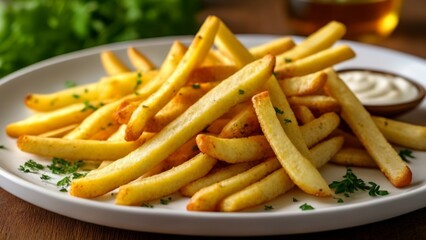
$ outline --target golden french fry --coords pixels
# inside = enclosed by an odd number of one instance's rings
[[[142,144],[140,142],[110,141],[86,140],[72,140],[60,138],[52,138],[24,135],[24,136],[19,137],[17,144],[21,151],[48,157],[56,157],[71,160],[88,160],[92,161],[115,160],[120,158],[126,155]]]
[[[225,125],[219,135],[220,137],[227,138],[246,137],[260,131],[260,126],[257,119],[254,109],[252,105],[247,105]]]
[[[118,57],[117,55],[110,51],[105,51],[101,53],[101,62],[107,74],[110,75],[120,74],[122,73],[129,72],[130,70]]]
[[[310,161],[300,153],[300,152],[291,141],[281,126],[281,124],[276,116],[277,114],[270,100],[268,92],[265,91],[254,96],[252,99],[254,107],[264,134],[270,144],[281,164],[295,184],[306,193],[322,197],[326,197],[331,196],[331,191],[326,182],[318,171]],[[287,123],[291,125],[296,123]]]
[[[269,157],[274,156],[274,153],[264,135],[259,135],[242,138],[229,138],[217,137],[209,135],[199,134],[197,137],[197,146],[202,152],[219,160],[231,163],[260,160]],[[309,148],[310,147],[316,144],[331,134],[338,126],[340,122],[340,119],[338,115],[334,113],[327,113],[300,127],[303,138]]]
[[[197,147],[195,137],[193,137],[181,146],[164,160],[156,166],[143,175],[143,177],[151,176],[160,173],[169,169],[177,166],[190,159],[196,155],[200,152]]]
[[[180,116],[165,127],[152,138],[130,154],[99,170],[94,174],[73,181],[70,191],[71,195],[79,197],[91,198],[102,195],[114,189],[135,179],[143,174],[163,160],[180,146],[203,129],[210,123],[224,114],[234,105],[247,100],[261,88],[272,74],[275,58],[269,55],[247,66],[219,84],[205,95]]]
[[[384,174],[395,187],[402,187],[407,186],[411,183],[412,177],[412,173],[409,167],[400,157],[393,147],[388,142],[378,128],[367,111],[353,93],[331,68],[327,70],[328,77],[327,84],[327,88],[335,99],[339,100],[342,110],[341,116],[350,127],[355,134],[363,144],[369,154],[370,154]]]
[[[98,99],[98,93],[97,89],[98,85],[97,83],[91,83],[83,85],[65,89],[53,93],[47,94],[29,94],[25,99],[25,105],[29,108],[37,111],[44,112],[55,110],[63,107],[77,103],[81,103],[85,101],[93,101]]]
[[[295,46],[295,44],[292,38],[288,37],[282,37],[270,41],[266,43],[252,47],[249,50],[252,56],[256,59],[258,59],[268,54],[271,54],[276,56],[283,53],[287,51]]]
[[[310,153],[309,150],[304,142],[299,128],[297,124],[297,121],[284,93],[281,89],[274,75],[271,77],[266,85],[266,89],[269,91],[270,97],[274,106],[277,110],[282,111],[278,116],[282,127],[289,136],[291,140],[296,147],[305,157],[309,157]],[[215,40],[215,43],[219,49],[231,57],[238,67],[240,67],[254,60],[254,58],[248,50],[244,46],[226,26],[223,22],[220,27]],[[289,122],[293,122],[295,124],[286,124]]]
[[[117,100],[104,105],[92,106],[91,109],[97,109],[91,115],[84,119],[79,126],[64,136],[64,138],[69,139],[88,139],[97,132],[111,125],[114,121],[113,113],[116,108],[120,103],[127,98],[122,98],[124,99]],[[133,96],[128,98],[135,97]]]
[[[295,185],[288,175],[285,170],[281,168],[273,172],[259,181],[250,185],[242,190],[228,196],[221,201],[218,207],[218,210],[224,212],[234,212],[239,211],[243,209],[255,206],[269,201],[275,198],[293,188]]]
[[[217,84],[215,83],[204,83],[202,84],[198,84],[195,86],[183,86],[171,100],[152,118],[147,122],[144,131],[155,132],[159,131],[166,125],[173,120],[183,112]]]
[[[330,47],[345,34],[346,30],[345,25],[336,21],[332,21],[315,32],[310,35],[300,43],[291,49],[277,56],[277,67],[288,62],[300,59],[311,55]]]
[[[303,105],[295,105],[297,106],[292,106],[292,108],[296,117],[299,121],[299,123],[304,124],[305,124],[315,119],[315,117],[311,110],[307,107]]]
[[[297,76],[305,75],[319,71],[332,66],[336,64],[352,58],[355,56],[355,52],[347,45],[340,45],[335,47],[323,50],[315,54],[313,54],[301,59],[277,66],[275,70],[275,73],[278,79],[280,79]]]
[[[102,127],[99,131],[95,133],[91,136],[88,138],[91,140],[106,140],[113,134],[118,130],[121,125],[122,124],[120,124],[116,122],[112,122],[106,126]]]
[[[219,205],[219,211],[233,212],[265,203],[283,194],[295,186],[295,185],[283,168],[280,168],[259,181],[223,199]],[[325,164],[343,145],[343,137],[335,137],[320,143],[311,149],[312,161],[314,165],[318,168]]]
[[[327,79],[327,75],[323,72],[317,72],[315,73],[298,77],[288,78],[278,81],[282,89],[287,97],[307,95],[311,95],[316,93],[323,88],[325,84]]]
[[[31,116],[23,120],[16,122],[10,124],[6,126],[6,133],[11,137],[18,137],[22,135],[37,135],[41,134],[64,127],[69,125],[82,122],[86,118],[93,113],[93,109],[89,108],[86,108],[86,105],[97,105],[100,103],[98,102],[85,103],[87,104],[81,103],[74,104],[63,108],[48,112],[39,113]]]
[[[119,205],[140,205],[145,202],[157,199],[171,194],[178,191],[182,187],[195,180],[207,174],[212,168],[216,162],[215,159],[203,154],[199,154],[190,160],[176,167],[156,175],[141,179],[122,186],[120,187],[116,198],[115,203]]]
[[[177,68],[163,84],[160,88],[145,100],[135,109],[127,125],[126,134],[126,140],[135,140],[142,134],[147,122],[171,100],[178,91],[185,83],[190,74],[206,56],[212,46],[216,32],[219,26],[219,21],[213,17],[208,17],[195,37],[188,50],[180,62]]]
[[[73,124],[63,127],[50,131],[40,134],[37,136],[44,137],[63,137],[63,136],[71,131],[76,128],[79,124]]]
[[[241,163],[233,164],[228,166],[216,168],[212,169],[209,174],[194,181],[182,187],[179,191],[183,196],[191,197],[202,188],[209,186],[216,183],[234,176],[245,171],[260,163],[257,162],[247,162],[245,163]]]
[[[323,95],[313,95],[311,96],[296,96],[290,97],[288,98],[288,102],[293,106],[302,105],[307,107],[320,113],[335,112],[339,112],[340,110],[340,106],[338,101],[334,98],[329,96]]]
[[[331,162],[342,165],[346,166],[367,167],[373,168],[377,168],[377,164],[375,162],[371,157],[366,150],[361,148],[356,148],[346,147],[344,148],[343,148],[332,157]]]
[[[271,158],[255,166],[244,172],[214,184],[201,189],[192,196],[187,206],[187,210],[194,211],[216,211],[221,200],[230,195],[256,182],[264,177],[270,173],[281,167],[280,164],[276,158]]]
[[[270,147],[268,142],[263,135],[252,136],[244,138],[220,138],[209,135],[199,134],[196,139],[197,145],[201,152],[220,160],[230,163],[235,163],[253,161],[271,157],[275,155]]]
[[[98,84],[98,89],[97,87],[98,95],[98,99],[117,99],[133,93],[134,94],[139,94],[139,89],[143,88],[150,84],[153,80],[154,82],[159,73],[155,70],[144,72],[129,72],[123,73],[101,78]]]
[[[208,133],[217,135],[220,134],[220,133],[224,127],[230,120],[231,119],[224,118],[221,118],[217,119],[208,126],[205,130]]]
[[[304,141],[309,148],[317,143],[329,135],[339,126],[340,122],[340,118],[335,112],[329,112],[331,113],[326,113],[315,119],[307,123],[300,128],[303,136]]]
[[[131,63],[135,68],[136,70],[144,72],[156,69],[156,67],[154,63],[141,52],[136,49],[137,48],[132,47],[128,47],[127,51],[127,55]]]
[[[212,82],[216,82],[221,81],[227,78],[236,72],[239,69],[235,66],[231,65],[214,65],[210,66],[202,66],[197,68],[192,71],[187,81],[187,85],[191,85],[195,83]]]
[[[426,149],[426,127],[424,126],[416,125],[382,117],[373,116],[372,118],[374,122],[387,140],[392,143],[405,147],[425,151]]]
[[[145,99],[159,89],[163,83],[167,80],[176,69],[179,63],[183,57],[187,50],[187,47],[181,42],[176,40],[173,43],[169,50],[169,51],[159,70],[158,75],[151,81],[143,87],[138,89],[138,95]]]

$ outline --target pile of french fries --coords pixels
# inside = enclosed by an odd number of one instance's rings
[[[29,94],[25,99],[26,106],[37,113],[25,119],[8,125],[6,131],[9,136],[18,138],[17,144],[22,151],[46,157],[99,162],[99,167],[82,178],[73,181],[69,191],[73,197],[94,198],[116,190],[115,203],[121,205],[138,205],[176,193],[190,198],[186,209],[193,211],[240,211],[269,201],[296,187],[309,194],[320,197],[331,197],[333,193],[317,168],[329,162],[350,166],[378,168],[396,188],[410,185],[412,177],[411,170],[389,143],[426,151],[426,131],[424,127],[370,115],[333,70],[332,66],[356,56],[349,45],[335,44],[345,34],[345,26],[337,22],[330,23],[297,44],[288,36],[247,49],[218,17],[209,15],[188,47],[177,40],[173,43],[161,66],[157,67],[143,53],[132,47],[127,48],[132,67],[127,66],[111,51],[101,53],[101,60],[107,75],[96,82],[48,94]]]

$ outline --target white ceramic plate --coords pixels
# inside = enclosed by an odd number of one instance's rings
[[[167,205],[163,205],[156,201],[152,202],[154,208],[115,206],[110,195],[91,200],[75,198],[59,191],[53,183],[40,181],[40,175],[19,172],[17,168],[31,158],[46,165],[50,160],[22,153],[17,149],[15,139],[8,138],[3,130],[7,124],[21,119],[31,114],[23,104],[24,97],[28,92],[45,93],[63,89],[65,81],[70,80],[80,84],[96,81],[104,74],[99,58],[99,53],[106,49],[112,50],[125,59],[125,49],[130,45],[135,46],[159,64],[163,59],[171,43],[175,38],[158,38],[110,45],[81,51],[50,59],[28,67],[6,77],[0,81],[0,107],[1,111],[0,128],[0,144],[8,149],[0,149],[0,186],[9,192],[30,203],[65,216],[97,224],[125,229],[161,233],[215,236],[245,236],[301,233],[330,230],[366,224],[397,216],[426,206],[426,152],[414,152],[415,158],[410,163],[414,178],[411,187],[400,189],[393,188],[378,170],[353,168],[354,173],[365,181],[373,181],[391,193],[387,196],[374,198],[363,192],[355,194],[350,198],[344,198],[344,203],[337,203],[336,199],[321,199],[309,196],[296,189],[267,204],[274,209],[265,212],[263,205],[240,213],[223,213],[189,212],[184,209],[188,200],[173,194],[172,201]],[[426,64],[424,60],[397,52],[372,46],[348,42],[357,52],[357,58],[335,67],[337,68],[352,67],[359,68],[365,67],[396,72],[426,85]],[[320,169],[329,183],[342,177],[347,172],[345,168],[329,164]],[[418,109],[402,116],[404,120],[415,123],[426,124],[426,105],[424,101]],[[271,40],[275,36],[244,35],[239,37],[248,47]],[[298,207],[306,202],[316,209],[304,212]],[[191,39],[184,37],[179,39],[189,44]]]

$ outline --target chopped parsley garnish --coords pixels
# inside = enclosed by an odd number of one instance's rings
[[[70,162],[60,158],[53,158],[51,164],[47,166],[54,174],[69,174],[74,173],[85,163],[82,161]]]
[[[150,107],[146,105],[142,105],[143,108],[148,108]]]
[[[192,88],[195,89],[200,89],[201,87],[202,86],[198,83],[194,83],[193,85],[192,83]]]
[[[238,92],[239,95],[244,95],[245,93],[246,92],[242,89],[239,89]]]
[[[160,199],[160,203],[163,205],[168,205],[172,199],[171,197],[166,197],[168,198],[162,198]]]
[[[142,73],[138,72],[137,75],[136,83],[134,88],[134,92],[136,95],[140,95],[139,94],[137,91],[140,85],[143,83],[142,78]]]
[[[269,211],[274,209],[273,206],[269,205],[265,205],[264,208],[265,211]]]
[[[309,210],[313,210],[316,209],[312,206],[306,203],[303,204],[298,207],[303,211]]]
[[[330,184],[329,185],[330,188],[335,189],[335,193],[338,194],[342,194],[347,197],[348,197],[353,193],[359,190],[365,191],[369,191],[369,195],[372,196],[380,196],[389,195],[388,191],[384,190],[380,190],[380,186],[373,182],[367,182],[371,185],[367,185],[363,180],[359,178],[353,173],[352,169],[348,168],[345,175],[343,176],[343,180],[341,181],[334,181]]]
[[[285,63],[291,63],[292,61],[292,59],[290,58],[286,58],[284,59]]]
[[[42,174],[40,178],[40,179],[45,180],[50,180],[52,177],[48,175],[44,174]]]
[[[80,97],[80,95],[76,94],[72,94],[72,97],[75,99],[79,99]]]
[[[71,81],[66,81],[65,84],[66,89],[67,88],[71,88],[77,86],[77,84],[75,82]]]
[[[399,151],[399,155],[403,161],[407,162],[411,162],[407,159],[410,158],[414,158],[416,157],[412,155],[412,151],[408,149],[402,149]]]
[[[276,113],[276,114],[280,114],[280,115],[284,114],[284,111],[278,108],[279,107],[274,107],[274,109]]]
[[[98,108],[103,106],[105,104],[101,103],[97,106],[93,106],[87,99],[85,102],[84,100],[84,105],[85,105],[83,109],[82,108],[81,112],[86,112],[84,111],[91,110],[96,111]]]
[[[4,145],[0,145],[0,149],[7,149]]]
[[[31,159],[24,163],[24,165],[20,165],[18,169],[19,170],[26,173],[35,173],[39,171],[44,169],[44,167],[43,165],[38,163]]]
[[[152,204],[148,203],[144,203],[143,202],[142,207],[150,208],[154,208],[154,206]]]
[[[292,199],[293,202],[298,202],[298,198],[297,200],[294,196]]]
[[[292,122],[290,119],[285,118],[284,121],[285,124],[288,124]]]

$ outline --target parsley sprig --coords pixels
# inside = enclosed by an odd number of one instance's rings
[[[411,162],[407,159],[410,158],[414,159],[415,157],[412,152],[411,150],[407,149],[402,149],[399,151],[399,155],[403,161],[407,162]]]
[[[350,168],[347,168],[346,174],[343,176],[343,180],[341,181],[334,181],[328,186],[332,189],[335,189],[335,193],[338,194],[344,194],[344,196],[349,197],[351,193],[352,194],[359,190],[364,191],[368,191],[369,195],[374,197],[377,196],[382,196],[387,195],[390,193],[388,191],[384,190],[380,190],[380,185],[377,184],[373,182],[368,182],[368,184],[364,182],[365,181],[361,179],[356,176]]]
[[[76,172],[84,165],[83,161],[70,162],[60,158],[53,158],[51,164],[45,166],[33,160],[29,160],[22,165],[20,165],[17,169],[25,173],[30,173],[37,174],[41,173],[40,179],[44,181],[49,181],[53,179],[50,175],[40,172],[46,168],[50,170],[52,174],[63,176],[65,176],[55,183],[57,187],[59,187],[61,192],[67,192],[67,188],[71,185],[73,179],[84,177],[88,173],[84,172]]]

